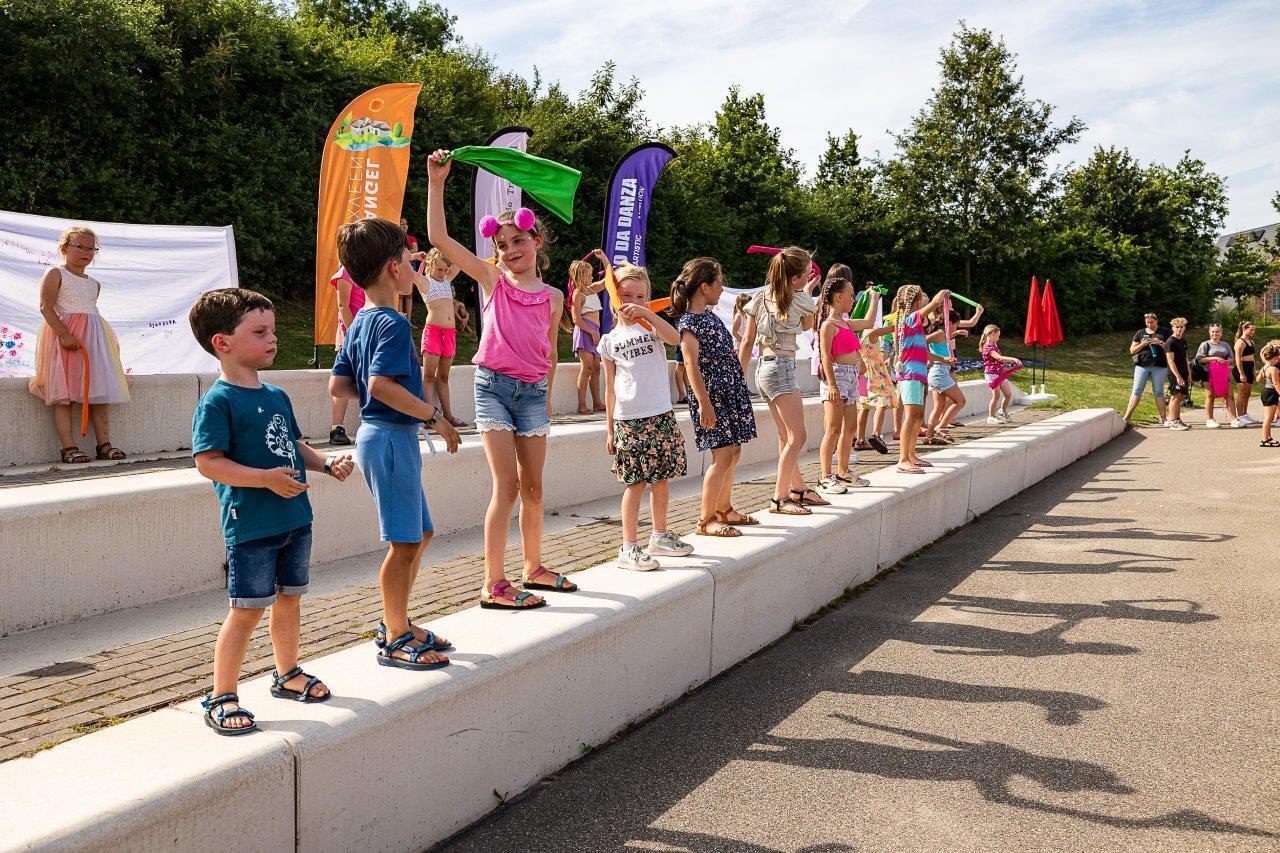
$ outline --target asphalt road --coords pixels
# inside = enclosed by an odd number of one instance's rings
[[[1276,509],[1280,493],[1280,452],[1258,448],[1259,430],[1169,432],[1155,429],[1131,432],[962,529],[827,616],[788,637],[544,783],[445,846],[455,851],[707,851],[1280,850],[1280,750],[1277,745],[1280,669]]]

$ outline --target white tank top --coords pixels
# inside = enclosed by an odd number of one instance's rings
[[[584,299],[581,310],[584,312],[598,312],[602,311],[602,303],[598,294],[594,293],[588,292]]]
[[[56,308],[59,314],[83,314],[98,315],[96,302],[99,291],[99,283],[91,277],[79,276],[60,266],[61,284],[56,304]]]

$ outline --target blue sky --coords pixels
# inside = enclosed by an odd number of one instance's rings
[[[615,60],[622,78],[636,76],[645,90],[644,110],[655,124],[666,127],[709,121],[731,83],[765,95],[769,118],[811,172],[823,148],[826,133],[853,129],[861,135],[863,153],[892,153],[891,132],[903,129],[937,82],[937,56],[960,19],[1002,35],[1015,55],[1029,94],[1054,104],[1062,121],[1075,114],[1089,125],[1080,142],[1062,153],[1062,161],[1082,161],[1096,145],[1127,146],[1140,160],[1173,163],[1187,147],[1227,180],[1230,204],[1226,230],[1238,230],[1280,220],[1269,200],[1280,187],[1280,35],[1280,5],[1252,0],[1233,2],[1125,2],[1121,0],[1066,0],[1059,2],[824,0],[789,2],[782,0],[635,0],[625,3],[572,0],[490,0],[448,4],[464,40],[487,51],[499,66],[529,76],[537,66],[544,78],[577,93],[605,59]]]

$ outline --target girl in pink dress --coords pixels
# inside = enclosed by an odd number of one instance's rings
[[[72,404],[78,402],[89,410],[82,415],[81,434],[85,433],[88,421],[92,420],[98,460],[124,460],[125,454],[110,443],[108,405],[130,401],[130,395],[116,336],[96,307],[102,284],[84,273],[99,250],[96,234],[86,227],[72,227],[62,234],[58,245],[65,262],[46,271],[40,285],[40,310],[44,319],[37,337],[36,373],[29,383],[29,391],[53,408],[54,425],[61,445],[61,461],[69,464],[88,463],[91,458],[76,446],[72,422]]]

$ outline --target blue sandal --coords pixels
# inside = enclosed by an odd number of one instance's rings
[[[417,671],[421,671],[438,669],[448,666],[450,662],[446,659],[438,662],[419,662],[419,656],[436,651],[425,645],[412,645],[417,642],[411,630],[395,640],[384,646],[378,654],[377,659],[380,665]],[[403,651],[409,655],[408,659],[402,659],[394,656],[397,651]]]
[[[258,730],[253,714],[241,707],[231,711],[225,711],[225,705],[232,703],[239,704],[239,698],[237,693],[225,693],[215,697],[210,693],[200,702],[205,710],[204,719],[206,724],[218,734],[225,736],[236,736],[246,734]],[[233,718],[244,718],[250,720],[250,725],[236,728],[226,727],[225,722]]]
[[[318,677],[307,675],[299,665],[282,676],[273,669],[272,676],[273,684],[270,690],[271,694],[277,698],[285,699],[305,703],[316,703],[328,701],[332,697],[332,693],[326,688],[326,693],[322,696],[316,696],[311,693],[312,689],[317,685],[325,686]],[[285,683],[300,675],[306,676],[307,680],[302,691],[285,688]]]
[[[439,639],[435,633],[429,629],[425,629],[427,638],[422,643],[432,650],[440,652],[453,650],[453,644],[446,640]],[[376,630],[374,640],[376,647],[382,650],[386,645],[386,628],[384,623],[380,621]],[[410,628],[415,627],[412,620],[407,620]]]

